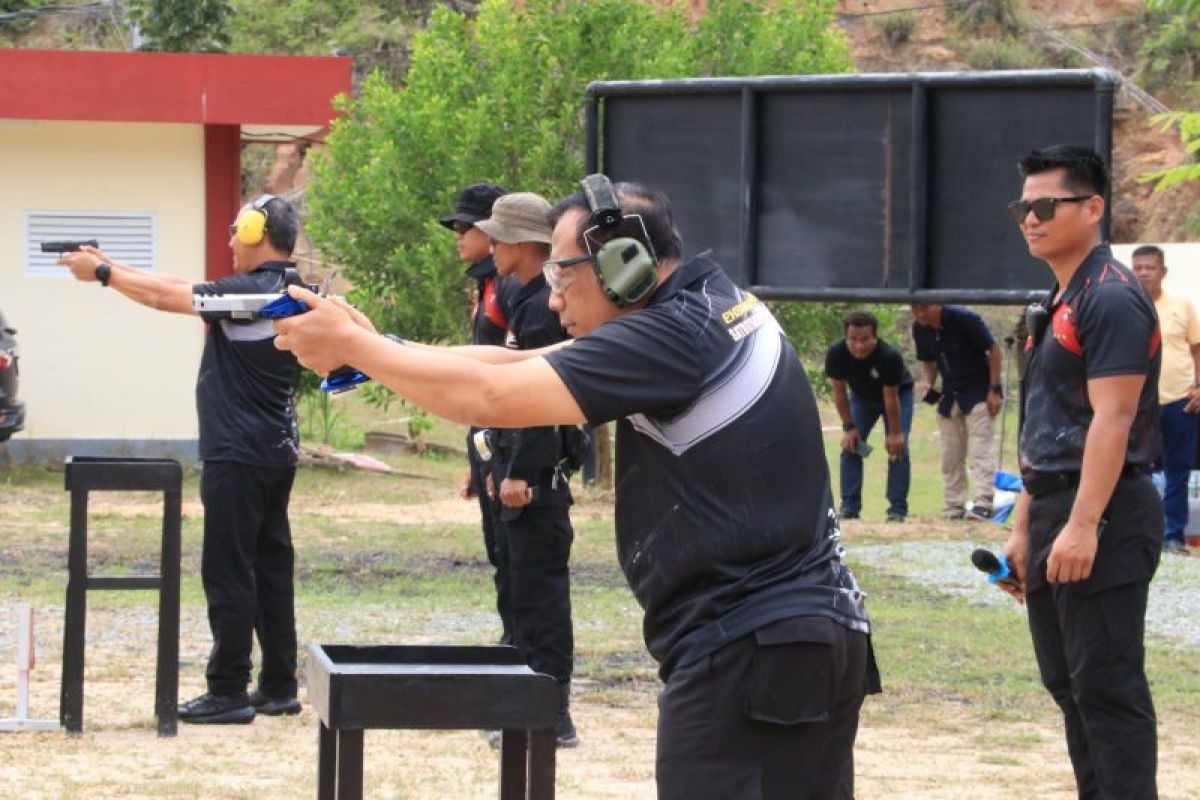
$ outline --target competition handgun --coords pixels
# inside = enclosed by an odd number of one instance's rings
[[[303,301],[293,298],[286,291],[281,293],[213,295],[193,294],[193,308],[199,313],[223,313],[235,320],[280,319],[307,312],[310,308]],[[349,366],[342,366],[332,371],[322,381],[320,389],[330,394],[338,394],[355,389],[370,378],[361,372]]]

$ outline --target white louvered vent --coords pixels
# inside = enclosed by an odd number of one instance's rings
[[[49,241],[80,240],[96,239],[104,252],[114,260],[136,267],[153,270],[156,259],[156,219],[154,214],[141,212],[35,211],[28,211],[25,216],[25,275],[56,276],[67,276],[66,268],[56,264],[58,253],[41,253],[41,243]]]

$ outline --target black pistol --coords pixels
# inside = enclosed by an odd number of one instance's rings
[[[40,244],[41,252],[46,253],[66,253],[79,251],[84,246],[99,248],[98,240],[94,239],[87,240],[76,240],[54,241],[43,242]]]

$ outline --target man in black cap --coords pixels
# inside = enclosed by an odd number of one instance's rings
[[[476,183],[466,187],[460,195],[454,212],[439,218],[440,224],[454,232],[459,259],[469,264],[465,274],[475,281],[475,297],[471,314],[472,345],[504,346],[508,328],[509,282],[498,277],[491,253],[489,237],[476,227],[476,223],[490,217],[494,201],[506,193],[504,187],[489,183]],[[464,500],[473,496],[478,499],[486,553],[494,569],[494,582],[497,594],[497,608],[502,624],[502,643],[510,643],[512,638],[512,617],[508,586],[506,561],[497,537],[498,527],[499,503],[493,492],[489,492],[486,480],[487,466],[481,460],[474,443],[474,438],[479,429],[472,427],[467,436],[469,469],[460,486],[460,495]]]

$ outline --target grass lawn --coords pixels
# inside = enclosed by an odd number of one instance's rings
[[[1074,790],[1056,709],[1039,684],[1023,615],[1013,607],[977,604],[945,593],[877,560],[855,566],[873,615],[886,692],[866,702],[857,751],[859,798],[1073,798]],[[491,643],[499,633],[474,505],[454,496],[464,466],[454,457],[397,456],[384,459],[412,477],[302,469],[293,494],[293,530],[297,551],[297,613],[301,643]],[[258,720],[248,727],[182,726],[176,739],[156,739],[152,714],[155,604],[147,593],[89,593],[85,733],[76,739],[60,734],[0,734],[0,780],[13,798],[299,798],[315,796],[317,719],[307,705],[300,717]],[[576,508],[572,576],[577,649],[575,710],[583,746],[559,755],[560,798],[652,798],[656,671],[641,642],[641,615],[616,566],[610,498],[585,490]],[[20,467],[0,474],[0,715],[9,716],[15,686],[13,608],[19,601],[36,603],[38,656],[31,703],[33,717],[55,717],[57,710],[66,555],[67,503],[60,472]],[[495,753],[473,732],[371,731],[366,736],[368,798],[476,798],[495,794]],[[1005,532],[992,524],[941,522],[938,454],[931,409],[920,408],[912,441],[914,476],[910,520],[898,526],[883,523],[883,458],[868,460],[864,519],[847,525],[843,534],[853,566],[855,546],[889,547],[914,540],[996,542]],[[1148,658],[1160,723],[1160,793],[1165,799],[1200,797],[1200,684],[1196,647],[1154,637]],[[94,494],[90,562],[95,573],[154,571],[157,560],[159,504],[153,495]],[[183,699],[201,691],[209,638],[199,577],[201,518],[195,474],[189,474],[185,488],[180,684]],[[341,408],[348,441],[369,412],[350,403]],[[447,444],[461,441],[461,429],[438,425],[432,437]],[[832,455],[840,431],[830,431],[825,438]]]

